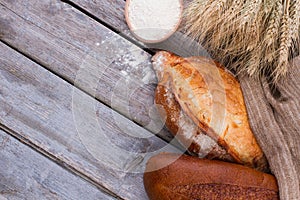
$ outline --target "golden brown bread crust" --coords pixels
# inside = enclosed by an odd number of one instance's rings
[[[181,109],[180,106],[173,95],[169,85],[158,85],[155,92],[155,103],[160,106],[157,106],[161,116],[165,119],[165,125],[169,130],[178,140],[182,145],[188,149],[191,154],[196,155],[202,158],[205,157],[209,159],[217,159],[226,161],[235,162],[231,155],[227,153],[225,149],[220,146],[212,139],[201,131],[193,121],[187,117]]]
[[[217,142],[221,146],[226,149],[228,153],[233,157],[236,162],[262,170],[266,170],[267,166],[267,162],[252,132],[248,121],[246,109],[241,89],[238,82],[231,74],[226,71],[222,67],[211,60],[201,57],[183,58],[165,51],[157,52],[153,59],[153,66],[156,72],[160,85],[170,84],[170,88],[180,106],[188,117],[204,132]]]
[[[160,154],[151,158],[147,163],[146,172],[144,175],[144,185],[150,200],[167,200],[174,199],[178,200],[203,199],[208,200],[212,199],[219,200],[234,200],[238,199],[253,200],[278,200],[278,189],[275,177],[274,176],[260,172],[251,168],[236,164],[219,161],[203,159],[184,155],[168,166],[165,166],[165,163],[169,163],[178,158],[178,155],[166,153],[167,154]],[[154,171],[151,169],[159,169]]]

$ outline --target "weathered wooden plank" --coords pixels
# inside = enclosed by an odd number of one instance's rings
[[[196,41],[194,41],[184,34],[180,27],[178,31],[165,41],[159,43],[153,44],[146,44],[139,41],[132,35],[126,23],[124,14],[125,6],[125,0],[114,0],[108,1],[96,0],[92,1],[88,0],[63,0],[63,1],[75,6],[79,7],[92,15],[98,19],[111,27],[113,27],[115,31],[126,37],[130,39],[143,48],[150,49],[158,49],[167,50],[175,53],[184,57],[200,55],[205,56],[210,56]],[[185,7],[193,0],[184,0],[183,2]]]
[[[152,132],[156,133],[166,140],[172,140],[172,135],[166,130],[161,128],[161,123],[157,119],[156,112],[149,112],[154,110],[153,97],[156,80],[150,61],[151,55],[126,40],[69,5],[57,0],[36,0],[26,1],[16,0],[12,1],[8,0],[0,0],[1,14],[0,23],[2,28],[0,31],[0,39],[10,45],[22,52],[57,74],[98,99]]]
[[[88,12],[99,19],[99,20],[104,22],[115,29],[116,31],[124,34],[135,40],[135,38],[131,35],[128,27],[126,23],[124,15],[125,5],[126,0],[112,0],[108,1],[96,0],[91,1],[89,0],[62,0],[62,1],[76,5]],[[183,0],[184,4],[184,8],[185,7],[193,0]]]
[[[86,199],[105,199],[110,200],[116,199],[102,192],[91,184],[64,169],[45,157],[6,133],[0,130],[0,193],[3,197],[1,198],[18,200],[29,199],[67,199],[79,199],[77,200]]]
[[[0,43],[0,126],[46,155],[59,162],[69,169],[92,182],[96,185],[112,192],[125,199],[146,199],[142,181],[142,174],[146,160],[151,156],[161,151],[178,151],[141,127],[102,104],[90,96],[74,87],[40,66],[27,59],[22,55],[15,52],[10,48]]]

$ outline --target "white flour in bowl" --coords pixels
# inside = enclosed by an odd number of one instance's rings
[[[131,30],[137,38],[143,41],[150,42],[158,42],[168,38],[171,34],[175,32],[180,23],[181,19],[182,11],[182,0],[127,0],[126,15],[127,22]]]

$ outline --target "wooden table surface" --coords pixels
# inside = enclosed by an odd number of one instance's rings
[[[146,162],[149,157],[162,151],[179,152],[185,151],[172,137],[160,121],[153,104],[153,98],[156,80],[150,59],[154,52],[152,48],[164,48],[171,51],[183,51],[182,55],[188,55],[178,40],[171,39],[158,45],[148,46],[137,41],[131,36],[124,18],[125,0],[72,0],[68,1],[50,0],[0,0],[0,173],[0,200],[8,199],[119,199],[140,200],[147,199],[143,185],[142,173]]]

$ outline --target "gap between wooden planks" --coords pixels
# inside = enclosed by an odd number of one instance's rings
[[[42,65],[56,74],[75,84],[79,88],[117,110],[119,112],[155,133],[157,130],[156,122],[149,116],[148,108],[153,108],[153,94],[155,78],[153,78],[153,72],[149,61],[150,55],[140,49],[111,31],[70,6],[58,1],[32,1],[27,2],[21,1],[1,1],[1,11],[4,15],[0,19],[4,29],[1,29],[1,40],[17,49],[21,52]],[[164,130],[159,132],[160,136],[168,140],[172,140],[167,131]],[[87,73],[91,76],[87,80],[84,75],[90,70],[97,73]],[[36,123],[28,117],[25,124]],[[128,89],[124,91],[121,87],[115,87],[127,85]],[[24,129],[19,127],[18,131],[24,134]],[[95,183],[103,184],[96,178]],[[78,170],[89,177],[90,174]],[[42,123],[33,125],[41,126]],[[52,152],[45,147],[46,151]],[[58,158],[67,163],[64,159]],[[78,70],[82,73],[78,75]],[[94,179],[93,174],[90,179]],[[142,87],[136,87],[137,84]],[[39,145],[43,143],[36,143]]]
[[[161,124],[155,111],[153,103],[153,97],[156,80],[150,61],[151,55],[141,49],[69,5],[56,0],[45,0],[39,1],[35,0],[27,1],[15,0],[14,2],[7,0],[2,0],[0,4],[3,15],[0,22],[3,27],[0,34],[0,39],[11,46],[29,57],[49,70],[68,81],[112,108],[143,127],[167,141],[171,141],[174,137],[165,129],[161,129]],[[173,144],[179,146],[179,144]]]
[[[154,53],[158,49],[170,51],[184,57],[195,56],[203,56],[210,57],[210,56],[201,45],[184,34],[184,30],[180,27],[177,32],[165,41],[155,44],[146,44],[139,41],[132,35],[126,23],[124,14],[125,4],[126,0],[114,0],[108,1],[96,0],[92,1],[88,0],[61,0],[67,3],[90,16],[94,19],[104,24],[108,27],[112,29],[120,35],[124,37],[140,47],[146,51]],[[193,0],[183,0],[184,8],[188,6],[188,4]]]
[[[94,186],[75,175],[62,168],[29,147],[3,131],[0,130],[0,194],[0,198],[7,199],[21,200],[26,199],[74,199],[103,199],[111,200],[116,199],[102,192]]]
[[[82,176],[98,186],[110,191],[124,199],[147,199],[143,186],[141,173],[148,157],[161,151],[178,152],[178,151],[155,136],[142,139],[129,136],[124,128],[145,136],[150,136],[150,133],[97,101],[28,59],[14,51],[0,42],[0,86],[0,123],[22,140],[23,138],[31,145],[42,150],[50,158],[60,163],[70,170]]]

